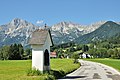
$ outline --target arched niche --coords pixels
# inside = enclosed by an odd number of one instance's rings
[[[50,65],[49,60],[49,53],[47,49],[46,49],[44,53],[44,64],[45,66],[49,66]]]

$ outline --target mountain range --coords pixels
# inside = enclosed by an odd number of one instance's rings
[[[53,40],[54,44],[59,44],[68,42],[73,41],[77,43],[88,43],[92,41],[100,40],[112,37],[117,34],[120,34],[120,22],[105,21],[101,21],[96,23],[88,25],[83,25],[71,22],[61,22],[49,27],[51,31],[51,33]],[[42,28],[39,26],[37,26],[31,23],[26,21],[27,20],[18,19],[20,18],[16,18],[12,20],[8,23],[0,26],[0,46],[13,44],[14,43],[20,43],[24,46],[28,46],[28,41],[31,36],[32,32],[33,32],[37,29]]]
[[[81,36],[85,35],[86,34],[90,33],[97,29],[103,24],[107,21],[101,21],[90,25],[83,25],[77,24],[70,22],[61,22],[52,26],[51,29],[51,31],[53,38],[54,43],[58,43],[59,44],[68,42],[73,41],[74,41]]]
[[[85,43],[83,44],[87,43],[90,43],[91,42],[104,40],[109,39],[115,37],[117,36],[115,35],[120,35],[120,25],[116,23],[111,21],[107,21],[107,22],[100,26],[99,28],[92,32],[88,34],[86,34],[82,36],[81,36],[75,40],[75,42],[80,43]]]

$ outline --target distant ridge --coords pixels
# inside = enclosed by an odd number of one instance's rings
[[[75,41],[79,43],[89,43],[93,41],[102,40],[113,37],[118,34],[120,34],[120,25],[116,23],[111,21],[107,21],[107,22],[100,26],[99,28],[92,32],[82,36],[76,39]]]
[[[83,25],[77,24],[70,22],[61,22],[57,24],[56,24],[51,27],[52,29],[51,28],[54,43],[60,44],[63,43],[73,41],[77,38],[84,35],[89,33],[95,30],[100,27],[100,26],[106,22],[107,21],[102,21],[89,25]]]

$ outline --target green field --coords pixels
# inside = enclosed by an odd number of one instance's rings
[[[118,70],[119,72],[120,70],[120,60],[116,59],[84,59],[87,60],[97,62],[104,64],[105,64],[114,68]]]
[[[31,60],[8,60],[4,61],[0,61],[0,80],[41,80],[45,78],[47,76],[27,76],[27,70],[31,68],[31,62],[32,64]],[[79,67],[79,64],[73,64],[73,60],[69,59],[51,59],[51,68],[52,70],[56,70],[57,71],[62,70],[66,73],[68,73]]]

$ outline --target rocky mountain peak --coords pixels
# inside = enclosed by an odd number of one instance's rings
[[[27,43],[29,37],[31,36],[32,32],[39,28],[39,27],[36,26],[31,23],[24,20],[17,18],[13,18],[15,19],[11,20],[11,22],[7,24],[3,25],[0,26],[0,34],[3,34],[1,35],[0,36],[1,37],[0,42],[3,42],[1,43],[6,44],[19,43],[23,44],[23,46],[29,45]]]
[[[64,26],[67,25],[79,25],[81,24],[74,23],[70,21],[66,22],[67,21],[64,21],[57,24]]]
[[[24,20],[18,18],[14,18],[10,23],[16,25],[21,23],[19,22],[24,22]]]
[[[18,18],[14,18],[9,24],[11,26],[13,26],[17,28],[17,27],[24,26],[24,27],[30,25],[28,24],[32,25],[32,24],[24,20]]]
[[[77,27],[81,25],[70,22],[64,22],[66,21],[62,22],[56,24],[52,26],[52,30],[55,31],[67,32],[69,30]]]

